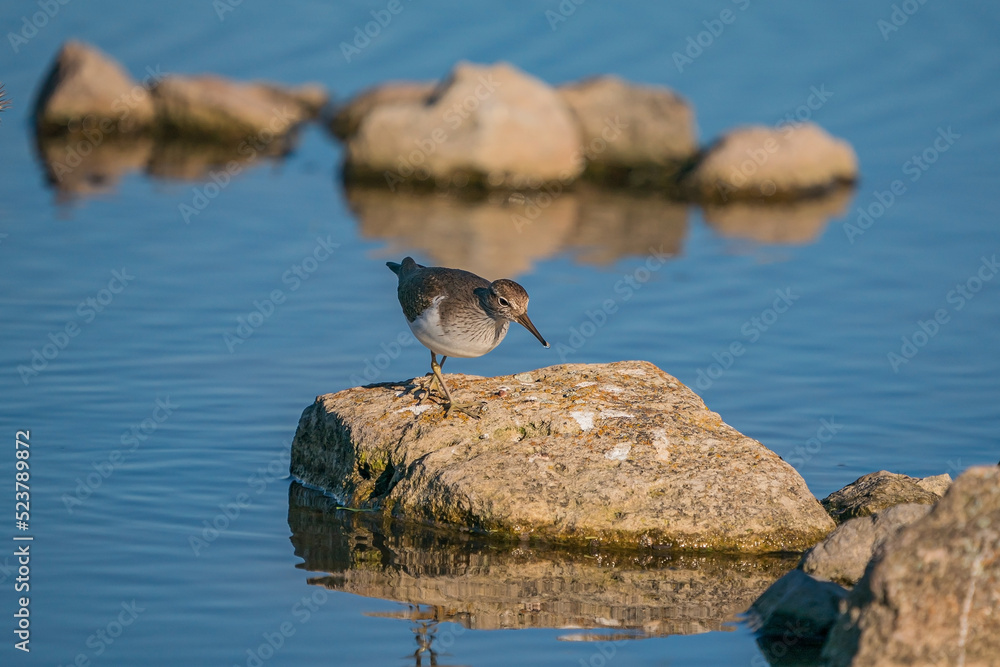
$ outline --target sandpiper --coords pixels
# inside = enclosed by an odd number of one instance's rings
[[[504,339],[512,320],[526,327],[547,349],[548,344],[534,326],[527,314],[528,294],[522,286],[512,280],[502,279],[491,282],[468,271],[439,267],[423,267],[407,256],[401,263],[387,262],[387,266],[398,276],[398,298],[412,334],[431,352],[431,368],[434,375],[423,399],[429,395],[435,383],[439,384],[445,398],[445,417],[453,408],[474,416],[468,407],[454,403],[441,374],[441,368],[448,357],[479,357],[491,351]],[[443,355],[439,365],[436,354]]]

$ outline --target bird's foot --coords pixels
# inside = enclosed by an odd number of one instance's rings
[[[438,384],[437,378],[433,373],[429,373],[419,380],[414,379],[414,384],[416,384],[418,390],[422,390],[423,392],[422,396],[418,399],[417,404],[418,405],[422,404],[425,399],[429,398],[434,389]],[[425,387],[423,385],[423,380],[430,375],[430,380]],[[417,394],[416,390],[413,394]]]
[[[446,418],[453,412],[460,412],[474,419],[479,419],[482,413],[482,405],[472,403],[462,404],[449,401],[444,404],[445,411],[444,416]]]

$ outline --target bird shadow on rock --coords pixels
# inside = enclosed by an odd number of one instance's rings
[[[293,481],[289,491],[288,521],[295,554],[304,560],[297,567],[313,573],[307,580],[313,586],[407,604],[397,612],[376,614],[424,624],[419,636],[433,640],[425,624],[448,622],[476,630],[519,628],[576,628],[559,639],[577,641],[607,641],[734,630],[737,618],[768,586],[794,566],[796,558],[782,555],[740,556],[671,553],[666,551],[559,547],[393,519],[386,513],[350,510],[323,493]]]

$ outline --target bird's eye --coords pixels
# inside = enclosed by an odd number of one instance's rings
[[[509,307],[510,305],[509,301],[506,298],[502,297],[498,297],[498,302],[501,306],[505,307]]]

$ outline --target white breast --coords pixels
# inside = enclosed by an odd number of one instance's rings
[[[496,347],[502,339],[504,335],[496,336],[495,327],[491,326],[480,335],[464,335],[458,332],[452,327],[450,332],[446,332],[441,322],[440,313],[440,303],[447,297],[440,295],[433,300],[431,306],[424,310],[418,318],[407,324],[418,341],[435,353],[451,357],[469,358],[482,356]],[[503,333],[507,333],[505,327]]]

